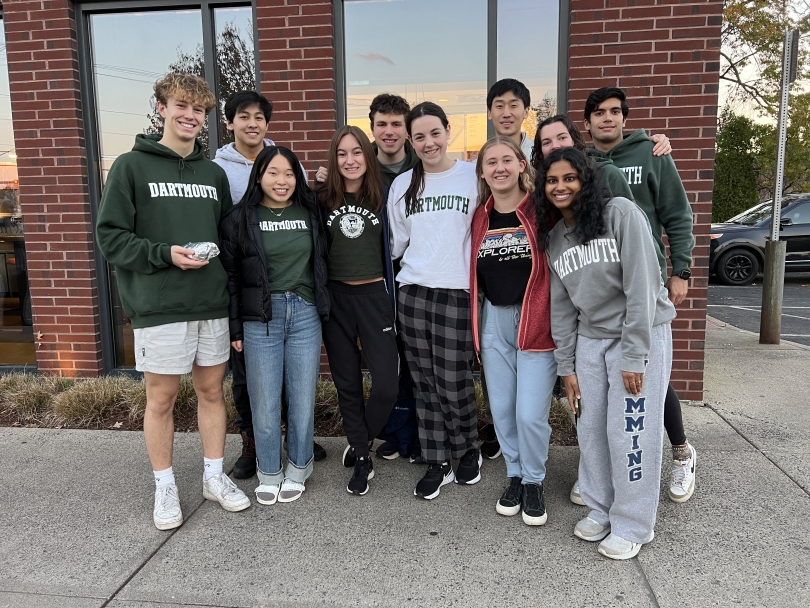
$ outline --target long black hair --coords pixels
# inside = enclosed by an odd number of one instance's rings
[[[425,185],[425,173],[423,164],[420,158],[415,164],[412,171],[411,182],[404,195],[405,203],[406,217],[418,211],[418,200],[423,193]],[[413,121],[418,118],[425,116],[435,116],[440,120],[444,128],[447,129],[449,125],[448,119],[442,108],[433,102],[423,102],[414,107],[407,115],[405,121],[406,129],[410,137],[412,134],[411,129]]]
[[[296,182],[293,193],[290,200],[301,205],[311,216],[318,217],[316,210],[315,194],[308,185],[299,161],[293,152],[285,146],[267,146],[260,152],[255,161],[249,177],[247,189],[240,202],[242,209],[239,220],[239,243],[244,254],[248,254],[254,250],[250,236],[249,219],[250,209],[258,206],[264,198],[264,192],[261,187],[261,180],[265,173],[269,164],[274,157],[280,154],[286,158],[292,167]],[[319,229],[319,226],[312,226],[313,230]]]
[[[555,150],[544,159],[535,181],[535,202],[537,211],[538,233],[538,241],[547,244],[548,232],[552,228],[551,219],[559,216],[559,211],[552,202],[547,199],[545,191],[546,178],[551,165],[560,161],[568,161],[577,173],[581,183],[581,191],[575,196],[571,207],[576,223],[572,235],[584,244],[606,232],[604,210],[611,197],[610,191],[602,180],[601,173],[585,153],[573,147],[566,147]]]

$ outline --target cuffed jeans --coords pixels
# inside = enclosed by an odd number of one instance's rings
[[[311,475],[313,466],[314,412],[316,387],[320,363],[321,341],[321,322],[315,306],[308,303],[294,292],[271,294],[272,320],[267,324],[256,322],[245,322],[243,330],[248,387],[252,409],[259,479],[262,484],[278,485],[286,478],[303,483]],[[281,398],[283,384],[287,387],[288,414],[287,425],[287,465],[282,467]]]
[[[491,412],[496,432],[506,464],[508,477],[522,477],[524,483],[541,484],[545,477],[551,429],[548,420],[553,388],[558,374],[553,352],[523,352],[517,347],[521,305],[495,306],[485,299],[482,313],[481,328],[481,350],[482,362],[487,381]]]

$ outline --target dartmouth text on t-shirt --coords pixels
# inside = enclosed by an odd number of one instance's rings
[[[573,246],[564,251],[553,263],[553,267],[561,279],[571,273],[591,264],[598,263],[620,263],[620,258],[616,238],[597,238],[590,241],[586,244]]]
[[[412,215],[418,213],[437,211],[459,211],[465,214],[469,212],[470,200],[468,197],[457,195],[442,195],[433,197],[431,196],[419,198],[417,207],[412,214],[408,214],[406,208],[406,215]]]

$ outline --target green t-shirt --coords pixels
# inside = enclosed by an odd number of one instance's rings
[[[355,281],[379,278],[384,275],[382,237],[382,223],[378,213],[372,212],[370,202],[362,199],[358,205],[353,194],[346,192],[342,206],[329,213],[326,224],[330,237],[329,253],[327,263],[329,278],[338,281]]]
[[[266,258],[269,289],[271,293],[293,291],[310,303],[314,303],[314,273],[312,260],[313,250],[312,229],[309,214],[296,202],[281,211],[272,210],[262,205],[258,205],[259,226]]]

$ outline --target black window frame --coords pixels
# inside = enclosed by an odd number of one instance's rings
[[[101,155],[92,60],[92,46],[90,38],[90,17],[95,14],[174,10],[195,8],[201,11],[205,71],[205,79],[214,92],[218,90],[215,67],[216,27],[214,20],[214,9],[233,7],[252,7],[255,83],[258,92],[260,88],[259,43],[255,0],[84,0],[75,4],[75,14],[82,113],[87,154],[88,180],[92,226],[96,226],[101,195]],[[110,267],[98,248],[98,244],[94,242],[95,263],[98,287],[100,326],[103,371],[106,375],[113,372],[131,375],[140,375],[133,367],[116,365],[115,354],[111,291]],[[219,141],[221,126],[216,107],[208,114],[210,141]],[[209,145],[209,157],[213,159],[217,149],[216,145]]]

